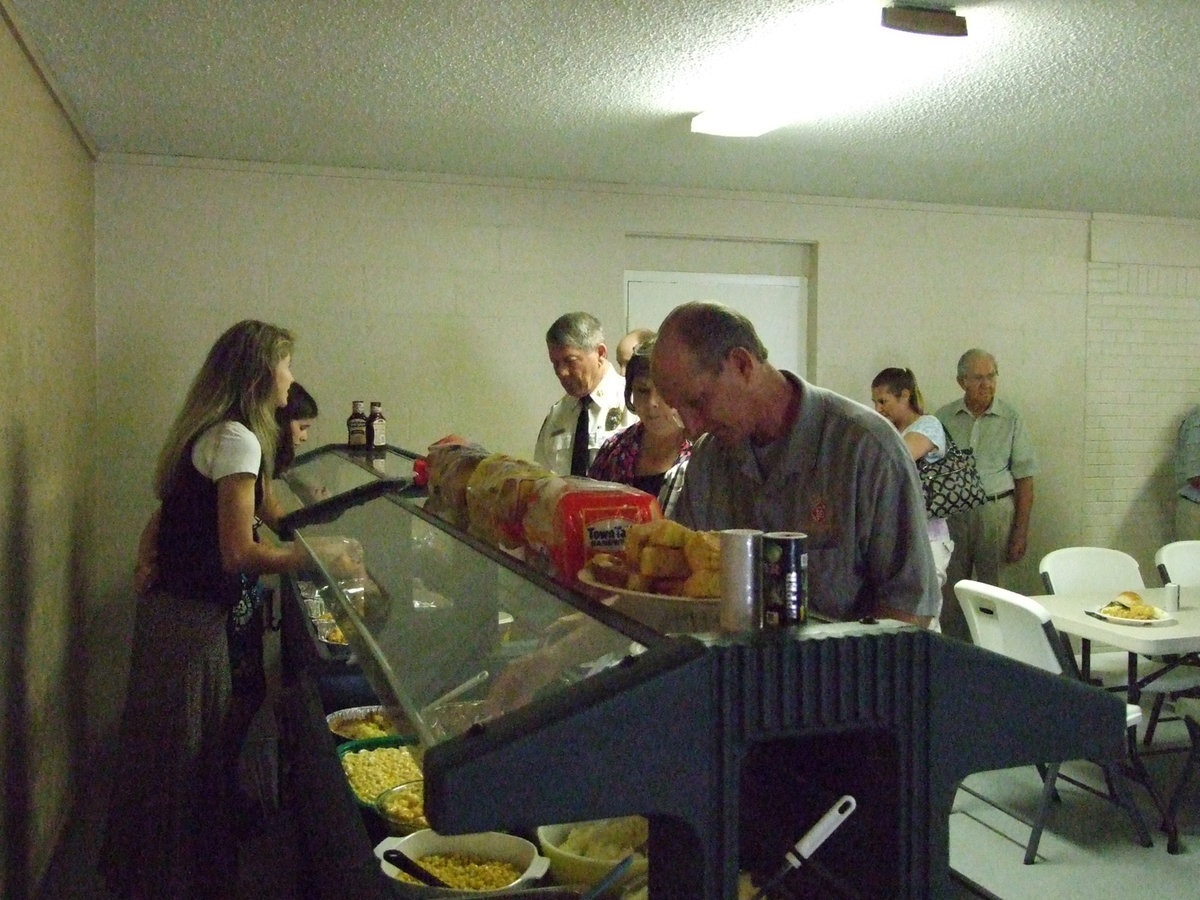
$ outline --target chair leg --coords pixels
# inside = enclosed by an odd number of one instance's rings
[[[1130,818],[1135,830],[1139,844],[1144,847],[1153,847],[1153,842],[1148,827],[1129,790],[1127,781],[1118,764],[1112,763],[1104,763],[1103,768],[1114,799],[1126,812]]]
[[[1136,728],[1128,728],[1127,733],[1127,763],[1134,780],[1141,784],[1150,796],[1161,817],[1160,829],[1167,834],[1168,842],[1167,850],[1171,855],[1179,852],[1178,833],[1174,818],[1170,814],[1154,786],[1151,778],[1139,754]],[[1141,834],[1144,827],[1141,816],[1131,798],[1128,798],[1129,807],[1136,815],[1135,825]],[[1147,847],[1152,844],[1142,844]],[[1128,790],[1124,792],[1128,796]]]
[[[1171,829],[1177,831],[1177,819],[1178,809],[1186,792],[1188,786],[1196,773],[1195,769],[1200,761],[1200,723],[1190,716],[1185,716],[1184,721],[1188,731],[1191,744],[1178,782],[1171,795],[1167,811],[1167,817]]]
[[[1024,857],[1024,864],[1030,865],[1035,862],[1037,850],[1044,827],[1050,811],[1051,805],[1057,797],[1055,784],[1060,766],[1059,762],[1038,767],[1040,772],[1044,767],[1043,789],[1037,813],[1034,821]]]
[[[1166,694],[1162,692],[1156,694],[1154,702],[1148,719],[1143,737],[1143,746],[1150,747],[1166,698]]]
[[[1035,764],[1035,767],[1044,785],[1046,784],[1049,776],[1049,767],[1045,764]],[[1052,800],[1057,803],[1061,803],[1061,798],[1056,787],[1056,777],[1050,780],[1051,788],[1051,792]]]

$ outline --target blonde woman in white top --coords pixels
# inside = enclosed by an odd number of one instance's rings
[[[944,428],[935,416],[924,413],[921,395],[914,375],[910,369],[891,367],[881,371],[872,381],[872,401],[875,409],[898,429],[914,461],[936,462],[945,455],[947,440]],[[945,583],[947,570],[953,547],[946,519],[929,517],[928,532],[940,588]]]

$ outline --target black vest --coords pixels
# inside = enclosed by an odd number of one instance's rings
[[[169,495],[163,500],[158,535],[158,562],[161,588],[172,595],[217,603],[231,608],[240,597],[240,575],[223,572],[221,565],[217,518],[217,483],[199,473],[191,461],[193,442],[185,449],[181,471]],[[261,462],[255,485],[255,508],[260,507],[263,495],[263,477]]]

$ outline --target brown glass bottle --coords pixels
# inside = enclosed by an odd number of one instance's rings
[[[372,401],[370,405],[370,413],[366,421],[366,446],[373,451],[381,450],[386,447],[386,419],[382,413],[380,401]]]
[[[367,418],[364,412],[364,401],[355,399],[352,403],[352,411],[347,420],[348,437],[347,444],[351,450],[365,450],[367,446]]]

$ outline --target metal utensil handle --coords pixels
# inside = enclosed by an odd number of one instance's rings
[[[822,817],[785,855],[785,863],[777,873],[761,888],[753,895],[753,900],[761,900],[782,881],[791,870],[799,868],[849,816],[856,807],[856,799],[850,795],[842,795]]]
[[[634,854],[628,854],[608,871],[601,879],[581,894],[580,900],[593,900],[600,897],[604,892],[617,883],[628,870],[634,861]]]
[[[397,868],[417,879],[424,884],[435,887],[450,888],[451,886],[398,848],[389,848],[383,852],[383,859]]]
[[[488,679],[490,673],[484,669],[471,678],[442,695],[421,709],[423,715],[455,699]]]

